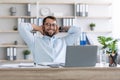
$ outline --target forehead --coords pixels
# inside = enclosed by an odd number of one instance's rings
[[[48,18],[49,19],[46,19],[45,23],[56,23],[56,21],[52,19]]]

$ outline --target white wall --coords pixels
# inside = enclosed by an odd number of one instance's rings
[[[51,1],[47,0],[9,0],[10,3],[10,1],[12,2],[16,1],[14,2],[37,2],[35,1],[44,2],[48,2],[46,3],[53,2],[92,2],[90,1],[95,2],[106,2],[104,3],[109,2],[113,1],[111,0],[49,0]],[[8,0],[0,0],[0,2],[8,2]]]
[[[119,9],[120,5],[120,1],[118,0],[113,0],[112,2],[113,6],[112,10],[113,24],[113,28],[114,26],[113,31],[113,37],[119,39],[118,44],[118,54],[120,54],[120,45],[119,47],[120,43],[120,10]]]
[[[113,19],[113,27],[114,25],[113,35],[115,38],[119,38],[120,40],[120,10],[119,9],[120,5],[120,1],[118,0],[113,0],[112,4],[113,3],[112,13]]]

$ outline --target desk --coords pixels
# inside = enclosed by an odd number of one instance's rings
[[[99,67],[95,68],[96,67],[87,68],[83,67],[85,68],[0,68],[0,80],[120,80],[120,68],[97,68]]]

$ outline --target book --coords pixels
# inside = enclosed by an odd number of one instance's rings
[[[32,24],[34,24],[34,19],[32,17],[30,20],[31,25]]]
[[[85,16],[86,10],[85,12],[86,8],[85,10],[85,4],[82,4],[82,16],[86,17]]]
[[[16,48],[13,48],[13,60],[16,60]]]
[[[10,48],[10,60],[13,60],[13,48]]]
[[[86,33],[84,32],[82,32],[80,36],[80,45],[86,45]]]
[[[33,24],[36,24],[37,26],[37,18],[34,18],[33,20]]]
[[[76,16],[81,16],[79,15],[80,13],[80,8],[79,10],[80,6],[78,3],[76,6]]]
[[[79,11],[79,16],[83,16],[83,5],[81,4],[79,4],[79,7],[80,11],[79,9],[80,13]]]
[[[67,25],[67,21],[66,18],[63,18],[63,26],[66,26]]]
[[[68,18],[69,23],[68,26],[72,26],[72,18]]]
[[[86,3],[85,8],[85,16],[88,16],[88,5]]]
[[[37,22],[38,26],[41,26],[42,25],[42,21],[43,19],[42,18],[38,18],[38,24]]]
[[[31,4],[27,4],[27,16],[31,16]]]
[[[7,60],[10,60],[10,48],[7,48]]]

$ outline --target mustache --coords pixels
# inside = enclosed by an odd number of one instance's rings
[[[53,30],[51,31],[57,31],[54,29],[47,29],[47,31]]]

